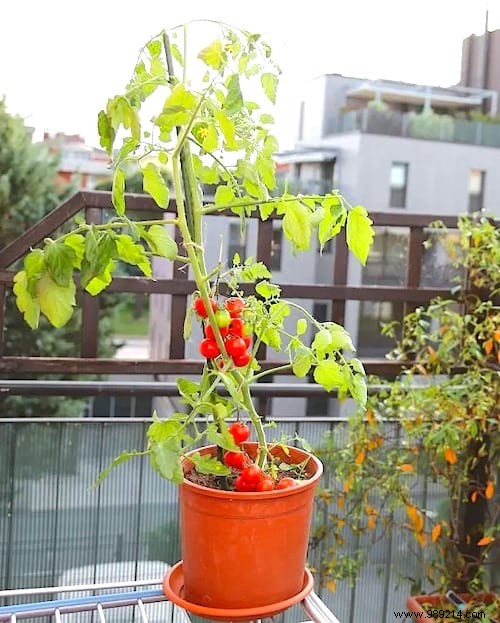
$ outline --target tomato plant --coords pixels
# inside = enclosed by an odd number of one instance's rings
[[[278,193],[274,157],[279,145],[272,133],[273,118],[267,108],[275,103],[280,71],[266,42],[258,35],[219,24],[214,39],[196,54],[190,53],[196,37],[187,42],[189,25],[157,34],[141,50],[130,80],[121,92],[109,98],[97,117],[101,145],[110,156],[113,173],[112,201],[116,214],[106,223],[92,224],[78,222],[74,230],[44,242],[44,249],[34,249],[27,257],[13,284],[17,305],[31,327],[36,328],[41,313],[58,327],[67,322],[76,303],[74,273],[80,271],[79,287],[96,296],[112,282],[119,261],[136,266],[146,278],[153,278],[153,256],[187,265],[195,285],[192,305],[185,318],[184,338],[190,341],[193,322],[199,322],[205,336],[197,346],[204,361],[199,380],[178,379],[177,386],[186,409],[163,420],[155,416],[149,431],[146,453],[162,476],[179,483],[183,478],[182,461],[189,449],[198,447],[202,441],[220,444],[221,451],[233,451],[227,421],[240,412],[251,422],[258,446],[256,462],[259,469],[270,469],[265,426],[252,400],[251,387],[269,373],[291,372],[301,379],[309,375],[327,391],[337,390],[341,398],[350,396],[361,406],[366,400],[365,372],[359,360],[352,356],[353,346],[345,328],[332,322],[319,322],[304,307],[283,298],[267,266],[250,258],[242,263],[236,255],[228,264],[220,260],[211,266],[206,251],[214,242],[207,235],[206,218],[219,213],[237,216],[244,230],[247,217],[281,219],[282,232],[294,252],[321,249],[345,227],[348,248],[364,264],[374,235],[371,221],[362,205],[351,205],[334,189],[324,195]],[[171,207],[170,194],[175,196],[175,211],[155,220],[131,220],[124,191],[126,171],[135,166],[143,176],[143,189],[162,211]],[[203,472],[223,478],[231,472],[227,464],[195,454],[191,461]],[[256,356],[261,343],[285,357],[281,366],[262,370]],[[207,184],[215,186],[215,195],[209,199],[201,190]],[[190,424],[206,416],[206,427],[197,426],[194,436]],[[173,180],[170,188],[163,174],[167,166]],[[137,454],[125,454],[115,464]]]

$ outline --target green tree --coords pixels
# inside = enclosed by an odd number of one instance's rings
[[[74,188],[68,187],[59,194],[55,184],[57,168],[57,159],[49,153],[45,145],[33,143],[31,133],[22,118],[8,113],[5,100],[0,100],[0,247],[10,243],[57,206]],[[4,340],[4,355],[31,356],[74,356],[80,352],[80,318],[77,314],[62,330],[56,330],[43,318],[41,322],[42,331],[34,332],[27,326],[16,306],[12,292],[8,292],[6,299],[6,310]],[[0,417],[66,416],[79,414],[82,410],[82,402],[58,397],[9,397],[0,401]],[[103,353],[110,354],[110,321],[105,318],[100,327],[101,333],[99,342]],[[3,374],[1,378],[23,378],[20,374],[12,375]]]

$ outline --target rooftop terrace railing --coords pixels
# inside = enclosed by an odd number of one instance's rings
[[[448,115],[432,114],[402,113],[390,110],[382,111],[370,108],[366,108],[359,110],[349,111],[330,116],[327,120],[325,135],[334,134],[356,132],[420,139],[449,142],[500,148],[500,123],[496,123],[463,119]]]

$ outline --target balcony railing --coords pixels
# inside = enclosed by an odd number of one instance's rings
[[[383,111],[366,108],[361,110],[350,111],[330,116],[327,120],[325,135],[332,134],[358,132],[439,141],[495,147],[500,147],[500,124],[483,122],[456,118],[449,115],[440,115],[432,113],[401,113],[394,111]]]
[[[144,447],[149,418],[119,417],[22,419],[0,418],[0,590],[46,586],[146,579],[144,569],[175,563],[179,557],[177,486],[160,478],[141,458],[122,465],[97,489],[89,489],[100,471],[122,450]],[[408,556],[411,536],[400,534],[378,535],[375,543],[368,534],[349,538],[344,551],[348,557],[363,548],[368,554],[368,560],[355,586],[340,581],[334,593],[317,585],[318,595],[342,622],[361,623],[365,621],[367,602],[376,620],[385,623],[393,622],[393,612],[402,611],[411,586],[401,578],[420,577],[419,564]],[[121,398],[124,416],[128,415],[123,399],[131,401],[149,393],[150,398],[173,395],[172,384],[90,383],[37,381],[39,395],[80,396],[93,397],[104,394]],[[318,449],[326,432],[341,440],[346,431],[346,419],[327,417],[280,417],[278,413],[276,436],[298,434]],[[438,509],[443,492],[423,474],[419,474],[414,481],[428,509]],[[262,387],[272,395],[299,395],[320,389],[301,384]],[[36,388],[33,382],[2,381],[2,394],[11,387],[13,393],[32,395]],[[322,541],[310,551],[309,562],[316,569],[332,544]],[[286,623],[297,621],[297,612],[290,611],[280,620]],[[116,575],[125,565],[129,571],[127,578]],[[323,521],[323,507],[315,513],[318,524]],[[325,465],[325,484],[333,476]],[[328,511],[335,512],[336,501]],[[393,434],[396,444],[400,435]],[[90,410],[82,407],[82,415]]]

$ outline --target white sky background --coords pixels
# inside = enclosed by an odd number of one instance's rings
[[[6,95],[9,112],[23,115],[27,124],[37,129],[37,137],[44,130],[82,134],[90,144],[98,145],[96,126],[97,113],[105,104],[108,97],[120,92],[130,77],[140,46],[164,27],[171,27],[192,19],[206,18],[224,21],[261,34],[273,49],[273,56],[283,70],[275,115],[278,123],[276,130],[282,148],[291,147],[296,139],[300,94],[308,79],[327,72],[374,79],[383,78],[450,87],[459,80],[462,39],[472,33],[479,34],[483,31],[486,7],[490,9],[489,30],[500,28],[500,0],[303,0],[230,0],[84,0],[2,0],[0,15],[0,96]]]

